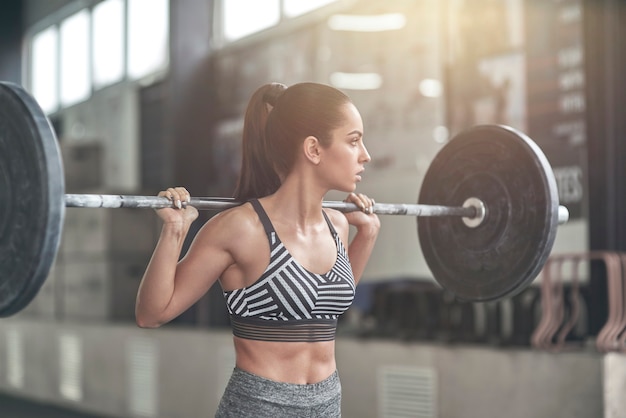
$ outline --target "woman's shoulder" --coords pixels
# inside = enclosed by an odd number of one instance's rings
[[[213,216],[204,224],[199,233],[205,236],[206,239],[233,240],[254,234],[258,230],[261,225],[257,215],[251,205],[246,203],[239,206],[222,211]]]
[[[343,213],[335,209],[325,208],[324,211],[339,234],[345,233],[347,234],[349,229],[349,225],[347,220]]]

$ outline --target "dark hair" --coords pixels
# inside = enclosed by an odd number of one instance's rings
[[[300,144],[307,136],[315,136],[324,147],[330,144],[330,132],[340,126],[343,118],[340,108],[351,101],[349,97],[335,88],[320,83],[300,83],[287,88],[281,84],[271,83],[261,87],[253,94],[247,108],[244,123],[241,172],[234,197],[240,201],[261,197],[274,193],[280,185],[280,177],[288,174],[293,167]]]
[[[242,157],[240,174],[234,194],[236,200],[242,201],[271,194],[280,186],[280,180],[274,169],[272,164],[267,155],[265,143],[265,128],[268,115],[278,98],[285,90],[287,86],[277,83],[269,83],[256,90],[251,97],[245,114],[244,121],[242,143]]]

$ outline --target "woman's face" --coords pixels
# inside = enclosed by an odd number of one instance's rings
[[[340,109],[344,116],[342,125],[332,131],[330,145],[322,150],[322,157],[320,163],[322,175],[329,183],[329,188],[345,192],[351,192],[355,190],[357,182],[361,181],[361,176],[364,170],[364,164],[371,160],[363,141],[363,123],[359,112],[352,103],[348,103]]]

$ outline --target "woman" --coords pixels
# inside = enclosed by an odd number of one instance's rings
[[[198,217],[197,209],[181,204],[191,198],[184,188],[171,188],[158,194],[171,199],[175,207],[157,210],[164,223],[159,240],[141,283],[137,298],[136,319],[140,327],[156,327],[173,319],[191,306],[218,280],[223,290],[233,326],[236,366],[217,411],[217,417],[340,417],[341,390],[335,362],[334,346],[337,318],[351,305],[355,289],[374,246],[381,223],[371,209],[374,202],[365,195],[353,193],[370,158],[363,142],[363,123],[356,108],[345,94],[329,86],[313,83],[301,83],[287,88],[279,84],[268,84],[257,90],[251,98],[244,121],[242,170],[235,195],[236,199],[247,203],[214,216],[199,230],[184,259],[177,261],[191,223]],[[350,193],[346,200],[357,204],[362,210],[346,214],[321,207],[324,196],[332,189]],[[349,225],[357,229],[348,248]]]

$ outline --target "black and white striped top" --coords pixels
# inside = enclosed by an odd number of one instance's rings
[[[325,274],[317,274],[310,272],[303,267],[291,256],[278,237],[267,215],[258,200],[251,201],[267,233],[270,245],[270,263],[260,278],[248,287],[223,292],[230,315],[234,335],[242,338],[267,341],[302,342],[331,341],[335,338],[337,318],[350,307],[355,295],[355,282],[346,250],[328,217],[323,213],[337,246],[337,258],[333,267]]]

